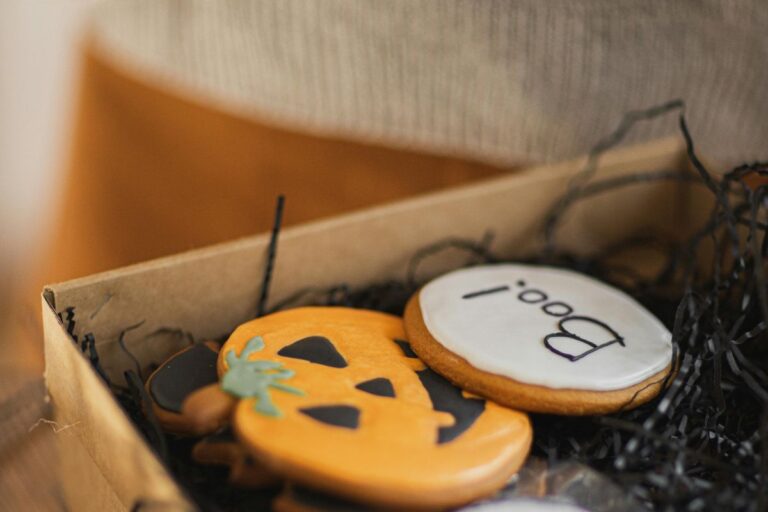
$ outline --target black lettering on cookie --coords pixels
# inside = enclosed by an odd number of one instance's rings
[[[535,304],[543,302],[547,300],[548,296],[543,292],[539,290],[533,289],[528,289],[518,294],[518,299],[523,302],[529,304]]]
[[[624,338],[604,322],[590,317],[579,315],[570,316],[574,311],[573,307],[563,301],[556,301],[546,302],[548,298],[547,294],[537,289],[526,289],[518,294],[518,300],[528,304],[537,304],[544,303],[540,308],[546,315],[562,318],[558,324],[559,331],[545,336],[543,345],[550,351],[573,362],[577,361],[590,354],[614,344],[625,346]],[[526,283],[522,280],[518,280],[517,285],[523,287]]]
[[[543,305],[541,309],[547,314],[551,316],[562,317],[567,316],[573,313],[573,308],[567,304],[563,302],[558,301],[554,301]]]
[[[558,324],[559,332],[548,334],[544,339],[544,345],[552,352],[573,362],[577,361],[599,350],[615,344],[625,346],[624,339],[608,325],[596,319],[584,316],[570,316],[561,320]]]
[[[472,292],[462,295],[462,299],[471,299],[482,296],[511,290],[508,285],[504,285],[496,287]]]

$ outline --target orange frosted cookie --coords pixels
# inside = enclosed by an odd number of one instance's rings
[[[532,434],[527,415],[465,393],[425,366],[409,349],[401,318],[377,312],[344,308],[319,307],[288,310],[253,320],[238,327],[222,348],[217,362],[223,390],[243,398],[237,405],[232,424],[239,441],[259,461],[275,473],[301,484],[365,503],[382,506],[418,508],[454,507],[495,492],[517,471],[528,453]]]

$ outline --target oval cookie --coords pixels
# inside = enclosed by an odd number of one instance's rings
[[[218,368],[224,390],[246,398],[238,402],[232,424],[239,440],[253,455],[274,472],[300,484],[375,505],[409,508],[435,508],[456,506],[493,493],[520,467],[528,452],[532,434],[527,415],[469,395],[426,367],[409,349],[401,318],[370,311],[328,307],[287,310],[257,319],[237,327],[220,352]]]
[[[482,265],[452,272],[430,282],[411,298],[406,308],[405,327],[414,350],[429,366],[458,385],[502,404],[528,411],[579,415],[605,413],[638,406],[656,396],[672,366],[671,334],[662,323],[636,301],[621,291],[589,277],[567,270],[521,264]]]

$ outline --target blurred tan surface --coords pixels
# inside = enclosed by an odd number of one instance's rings
[[[278,129],[234,117],[175,97],[121,73],[88,51],[85,62],[84,79],[69,176],[56,236],[42,280],[61,280],[270,229],[276,195],[287,195],[286,224],[301,222],[462,183],[503,172],[497,167],[456,159],[323,138]]]
[[[284,223],[288,225],[455,185],[504,172],[502,168],[459,159],[380,147],[292,132],[234,117],[182,99],[116,69],[90,49],[85,55],[81,93],[65,190],[56,220],[57,225],[43,265],[24,299],[35,307],[42,284],[60,281],[270,229],[277,195],[283,193],[287,199]]]
[[[277,194],[286,194],[285,224],[292,224],[455,185],[505,172],[502,168],[459,159],[375,146],[288,131],[229,115],[181,98],[115,68],[89,46],[84,53],[79,100],[64,193],[57,207],[56,225],[41,265],[19,295],[11,310],[13,329],[0,343],[4,366],[18,369],[17,377],[0,385],[8,399],[0,405],[17,404],[19,382],[41,383],[42,357],[39,323],[39,293],[44,283],[60,281],[270,229]],[[22,397],[25,404],[40,413],[22,422],[5,415],[0,417],[0,425],[15,442],[0,475],[0,494],[12,504],[1,509],[14,511],[21,502],[26,510],[60,507],[55,487],[55,454],[52,449],[53,428],[45,423],[27,432],[37,420],[48,415],[42,392]]]
[[[49,404],[45,400],[45,390],[43,380],[38,376],[16,373],[11,369],[5,368],[0,380],[0,459],[0,511],[13,511],[61,510],[63,507],[55,473],[56,450],[54,437],[61,427],[48,421],[50,414]]]

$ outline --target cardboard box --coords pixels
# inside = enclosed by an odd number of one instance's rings
[[[221,337],[255,315],[269,235],[260,235],[46,287],[42,296],[45,334],[46,378],[57,422],[70,427],[58,434],[62,480],[67,500],[72,510],[130,510],[138,504],[188,510],[194,508],[145,442],[67,332],[58,315],[73,306],[76,318],[72,333],[82,338],[85,333],[94,334],[105,373],[122,383],[122,372],[135,364],[119,347],[118,337],[125,328],[142,323],[125,334],[125,342],[144,368],[153,362],[157,364],[188,341],[179,332],[189,332],[198,340]],[[586,157],[565,163],[533,168],[509,176],[285,230],[281,236],[271,294],[272,304],[306,287],[329,287],[342,282],[354,287],[390,279],[403,279],[411,256],[429,243],[453,237],[478,240],[489,230],[496,235],[491,250],[506,257],[520,257],[538,250],[542,219],[586,161]],[[637,231],[680,233],[699,216],[691,189],[673,181],[645,183],[594,197],[573,207],[558,236],[560,246],[589,254]],[[603,154],[595,179],[688,167],[683,148],[678,140],[666,140]],[[428,277],[464,263],[466,255],[441,254],[424,263],[422,277]]]

